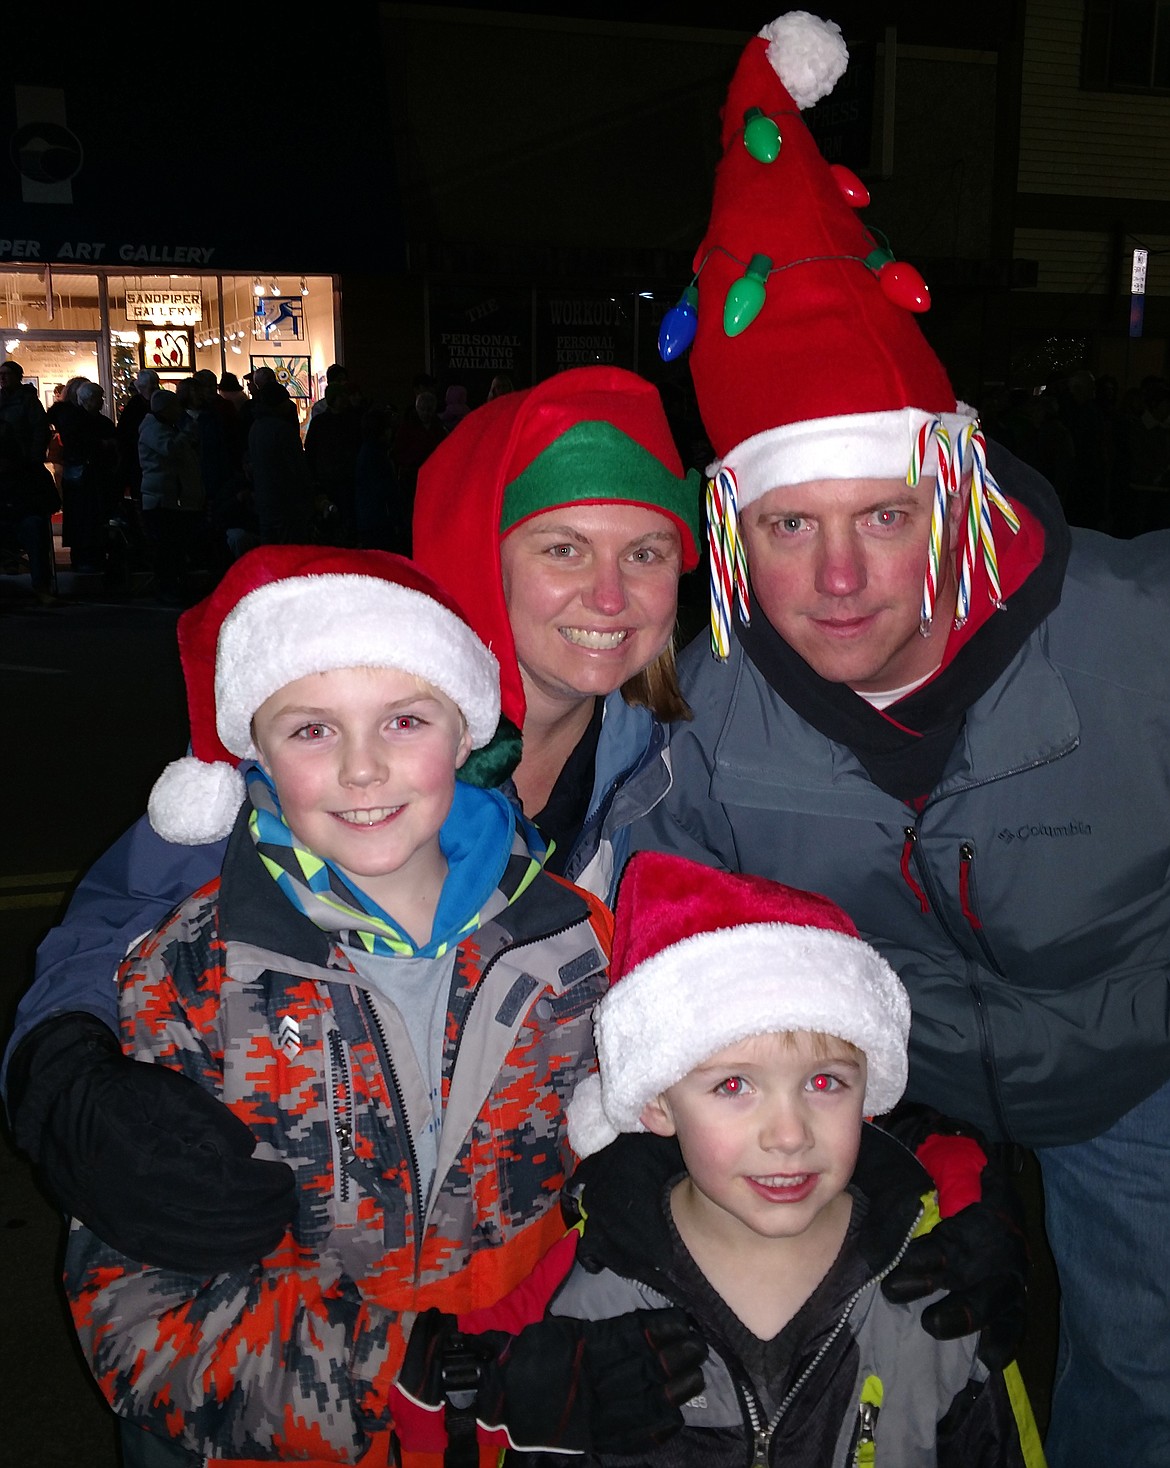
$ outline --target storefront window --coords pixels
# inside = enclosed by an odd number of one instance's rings
[[[122,272],[73,273],[66,268],[31,268],[0,272],[0,342],[5,356],[18,360],[48,406],[55,386],[79,375],[103,383],[109,404],[120,404],[132,389],[135,375],[145,365],[157,370],[164,385],[172,389],[204,367],[220,378],[227,371],[241,380],[257,365],[270,365],[295,401],[302,422],[307,422],[312,403],[323,395],[325,369],[337,356],[332,276],[241,275],[133,275]]]

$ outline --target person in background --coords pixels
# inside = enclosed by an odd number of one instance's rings
[[[355,531],[358,544],[409,555],[410,529],[402,501],[392,450],[396,411],[388,406],[367,408],[361,417],[361,437],[355,471]]]
[[[334,362],[327,367],[325,375],[326,391],[321,398],[314,402],[310,411],[310,420],[324,413],[327,408],[326,397],[330,386],[337,385],[348,391],[349,385],[348,369],[341,363]]]
[[[7,361],[0,369],[0,546],[13,571],[19,570],[19,554],[22,549],[27,557],[33,596],[41,606],[57,605],[58,599],[54,590],[52,516],[61,506],[53,475],[41,457],[47,433],[44,410],[37,399],[34,411],[25,400],[29,393],[36,399],[35,389],[22,383],[23,372],[17,363]]]
[[[247,523],[244,499],[247,489],[244,468],[245,439],[237,410],[220,394],[214,373],[209,369],[199,369],[190,380],[190,397],[186,407],[194,427],[194,435],[205,496],[206,558],[214,576],[220,575],[232,557],[232,531]]]
[[[161,389],[152,394],[150,411],[139,429],[139,453],[142,470],[141,492],[143,529],[150,551],[157,596],[166,606],[186,606],[190,595],[186,582],[191,563],[192,544],[197,544],[205,499],[193,424],[177,394]]]
[[[394,443],[394,458],[403,494],[408,504],[412,505],[420,469],[428,457],[447,435],[447,431],[438,417],[436,393],[429,389],[421,389],[415,397],[412,408],[401,416],[397,426]]]
[[[357,462],[361,444],[362,428],[361,416],[352,405],[347,387],[338,381],[327,386],[324,400],[326,411],[310,419],[304,438],[304,455],[318,501],[331,507],[328,523],[330,540],[337,544],[351,544],[357,538],[355,501]]]
[[[248,432],[246,468],[259,543],[267,545],[294,544],[310,540],[313,521],[313,486],[300,434],[295,405],[270,368],[259,367],[253,374],[251,414]]]
[[[496,398],[514,390],[513,378],[505,374],[496,374],[491,380],[485,401],[492,401]]]
[[[470,410],[467,400],[467,389],[461,385],[451,385],[446,390],[444,397],[444,406],[439,415],[440,421],[449,432],[458,425]]]
[[[105,571],[109,521],[116,509],[119,492],[117,465],[117,431],[111,419],[101,411],[105,394],[100,385],[84,378],[72,379],[60,403],[55,405],[49,416],[61,442],[62,488],[62,542],[69,547],[72,569],[82,575],[100,575]]]
[[[913,1003],[908,1098],[974,1123],[989,1161],[1033,1148],[1044,1183],[1044,1224],[1060,1283],[1060,1346],[1045,1449],[1054,1468],[1122,1462],[1156,1468],[1170,1455],[1170,1258],[1170,1007],[1170,663],[1170,535],[1122,541],[1069,527],[1049,484],[986,438],[914,319],[922,298],[912,274],[867,266],[873,243],[798,114],[829,90],[847,60],[838,28],[797,12],[773,22],[744,52],[723,110],[723,148],[701,268],[691,376],[714,450],[712,584],[733,589],[714,604],[715,649],[701,638],[680,659],[682,690],[696,717],[671,731],[668,793],[635,832],[633,843],[821,892],[841,906],[901,977]],[[753,251],[772,262],[760,312],[737,336],[725,333],[722,303]],[[783,139],[775,168],[752,156],[739,134],[749,106],[777,119]],[[961,1225],[964,1209],[912,1250]]]
[[[141,466],[138,453],[138,434],[142,422],[150,410],[151,397],[161,384],[156,370],[145,368],[136,373],[133,390],[123,401],[118,411],[116,426],[116,441],[118,453],[118,476],[123,495],[131,500],[136,518],[141,510]]]
[[[226,401],[239,413],[240,409],[249,401],[247,394],[244,390],[237,375],[230,372],[224,372],[219,379],[217,386],[217,390],[220,396]]]

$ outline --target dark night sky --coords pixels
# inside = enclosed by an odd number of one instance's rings
[[[464,8],[530,14],[719,29],[752,34],[780,14],[801,9],[838,22],[848,38],[879,37],[888,24],[895,25],[903,43],[940,44],[978,49],[998,49],[1008,33],[1015,0],[984,0],[979,6],[944,5],[935,0],[802,0],[786,5],[780,0],[677,0],[673,4],[643,3],[635,0],[559,0],[558,4],[529,0],[491,4],[471,0]]]

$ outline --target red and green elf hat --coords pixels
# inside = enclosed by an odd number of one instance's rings
[[[933,614],[946,499],[972,471],[974,523],[960,552],[959,618],[968,613],[975,548],[982,542],[991,598],[999,599],[989,507],[1014,518],[985,469],[985,447],[975,411],[958,402],[946,372],[914,319],[929,306],[929,292],[914,268],[893,258],[858,218],[869,192],[849,170],[825,162],[799,112],[831,92],[849,60],[839,27],[801,11],[783,15],[766,26],[743,51],[723,111],[722,146],[708,231],[695,256],[693,283],[677,310],[693,310],[694,341],[690,365],[701,415],[717,457],[709,470],[708,533],[712,543],[713,641],[725,657],[733,595],[746,616],[746,582],[736,514],[772,488],[820,479],[903,478],[914,484],[923,470],[936,473],[935,521],[923,600],[924,630]]]
[[[523,726],[525,701],[502,584],[499,550],[501,538],[530,516],[561,505],[609,503],[641,505],[667,515],[679,526],[684,572],[698,565],[702,494],[697,473],[684,473],[656,386],[628,371],[601,365],[569,369],[529,389],[505,394],[472,411],[429,456],[420,469],[414,505],[412,555],[419,566],[441,583],[456,589],[470,625],[500,661],[502,714],[521,730]]]

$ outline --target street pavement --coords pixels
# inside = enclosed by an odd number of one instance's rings
[[[42,608],[30,596],[27,579],[0,575],[0,680],[4,712],[1,748],[7,840],[0,844],[0,948],[7,960],[0,969],[0,1033],[6,1041],[17,1000],[32,977],[35,944],[58,918],[73,880],[144,810],[151,784],[167,762],[185,752],[187,734],[185,701],[175,642],[176,609],[162,607],[146,595],[116,597],[74,582],[66,571],[60,577],[61,604]],[[6,1462],[26,1468],[118,1468],[115,1426],[77,1350],[58,1281],[64,1224],[0,1126],[0,1227],[4,1253],[0,1266],[0,1437]],[[1035,1163],[1029,1158],[1023,1177],[1035,1264],[1030,1300],[1031,1326],[1019,1361],[1040,1421],[1045,1423],[1055,1347],[1055,1282],[1041,1227],[1041,1206]]]
[[[5,813],[0,861],[0,1029],[6,1042],[16,1002],[32,976],[35,945],[62,909],[70,884],[143,811],[152,781],[168,760],[184,753],[187,721],[175,642],[176,610],[163,608],[146,596],[104,599],[99,588],[80,588],[65,571],[60,576],[61,605],[41,607],[30,596],[27,577],[0,576],[0,685],[3,713],[0,755]],[[117,1468],[115,1424],[79,1355],[58,1281],[64,1225],[3,1128],[0,1132],[0,1432],[4,1462],[30,1468]]]

